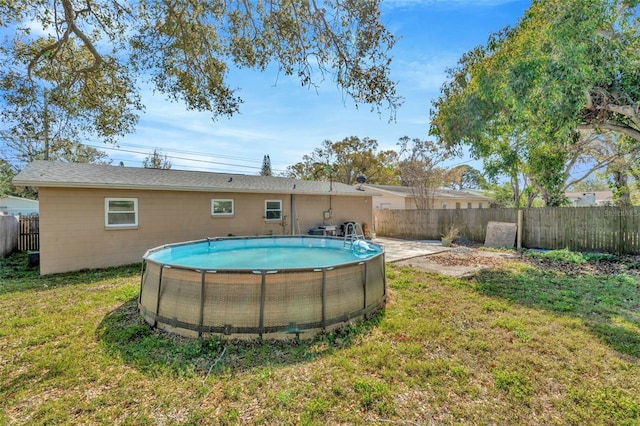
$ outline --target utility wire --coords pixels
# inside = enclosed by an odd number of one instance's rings
[[[253,166],[231,163],[208,160],[171,155],[171,151],[159,149],[167,153],[167,158],[174,160],[182,160],[199,163],[212,164],[256,170],[261,170],[262,166]],[[113,147],[84,144],[86,146],[98,149],[115,151],[120,152],[138,154],[149,155],[149,152],[143,151],[131,150]],[[203,153],[193,154],[196,155],[209,155]],[[284,172],[284,170],[276,170],[276,172]],[[190,167],[181,165],[180,167]],[[212,155],[210,156],[214,157],[216,156]],[[190,166],[195,168],[195,166]]]

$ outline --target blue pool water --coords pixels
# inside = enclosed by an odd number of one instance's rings
[[[268,237],[263,238],[214,239],[160,248],[147,254],[146,258],[159,263],[192,268],[213,270],[220,269],[272,269],[317,268],[329,267],[366,259],[383,252],[380,247],[369,242],[356,242],[355,247],[345,246],[344,241],[340,239],[309,237]]]

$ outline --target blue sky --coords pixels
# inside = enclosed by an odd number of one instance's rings
[[[182,105],[164,101],[164,97],[147,90],[142,95],[147,110],[141,116],[136,133],[125,136],[119,143],[118,150],[104,149],[116,165],[121,161],[128,166],[141,166],[144,158],[156,147],[169,156],[173,169],[200,170],[254,174],[259,172],[264,155],[269,154],[274,172],[281,172],[321,145],[324,140],[338,141],[350,136],[367,137],[378,141],[380,149],[395,149],[400,136],[427,139],[431,101],[438,97],[440,88],[446,78],[445,70],[455,65],[460,56],[479,44],[484,44],[490,34],[516,22],[530,5],[530,0],[386,0],[382,7],[382,21],[399,40],[393,50],[392,79],[398,82],[398,94],[404,98],[404,104],[399,108],[395,122],[389,122],[389,113],[385,110],[379,115],[366,105],[355,108],[352,99],[346,98],[334,83],[327,80],[316,89],[303,88],[298,81],[278,74],[276,68],[264,73],[248,70],[232,70],[229,76],[232,87],[240,88],[239,94],[244,100],[239,113],[230,118],[222,117],[212,122],[210,115],[186,110]],[[479,167],[479,163],[463,158],[450,161],[449,166],[464,163]]]

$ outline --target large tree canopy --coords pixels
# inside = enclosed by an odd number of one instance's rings
[[[564,165],[571,160],[572,146],[582,139],[581,129],[596,132],[615,131],[640,142],[640,69],[638,62],[640,47],[638,0],[536,0],[514,28],[494,34],[485,46],[480,46],[462,57],[457,67],[452,70],[432,111],[432,133],[452,149],[467,144],[476,158],[491,159],[495,164],[497,158],[507,166],[515,164],[512,147],[517,146],[518,162],[522,163],[535,186],[541,189],[546,202],[553,205],[559,203],[566,176]]]
[[[286,176],[308,180],[330,180],[350,185],[354,185],[357,181],[358,176],[365,176],[369,184],[397,184],[399,180],[396,167],[397,153],[392,150],[378,151],[378,141],[366,137],[361,139],[353,135],[337,142],[325,140],[320,148],[315,148],[311,154],[304,155],[302,161],[287,168]]]
[[[242,101],[235,88],[228,85],[227,78],[230,67],[246,67],[262,71],[273,63],[284,74],[297,76],[303,85],[314,85],[329,77],[358,104],[370,104],[375,108],[388,107],[392,115],[399,103],[394,84],[389,78],[390,52],[395,40],[380,22],[379,0],[267,0],[245,1],[217,0],[146,0],[140,1],[82,0],[9,0],[0,2],[0,25],[7,35],[0,46],[0,91],[5,107],[1,117],[16,138],[52,140],[51,129],[60,129],[60,138],[75,139],[82,133],[94,135],[108,142],[134,129],[140,104],[138,86],[142,78],[173,100],[182,101],[190,109],[212,112],[212,117],[235,114]]]

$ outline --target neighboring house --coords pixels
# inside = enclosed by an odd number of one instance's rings
[[[594,191],[588,192],[566,192],[565,195],[569,200],[573,206],[612,206],[613,202],[612,191]]]
[[[164,244],[219,236],[238,235],[305,234],[310,229],[322,224],[339,225],[346,221],[372,224],[372,192],[337,183],[298,180],[287,178],[204,172],[137,168],[87,164],[35,161],[24,168],[13,180],[14,185],[38,187],[40,206],[40,273],[47,274],[81,269],[115,266],[140,261],[146,250]]]
[[[0,215],[9,215],[13,216],[30,215],[37,215],[39,212],[39,201],[10,195],[1,197],[0,198]]]
[[[373,210],[412,210],[417,208],[414,196],[414,193],[410,187],[402,186],[376,185],[370,185],[366,184],[361,187],[380,193],[373,200]],[[430,204],[436,209],[447,209],[488,208],[493,200],[491,198],[469,191],[462,191],[442,189],[437,189],[433,191]]]

